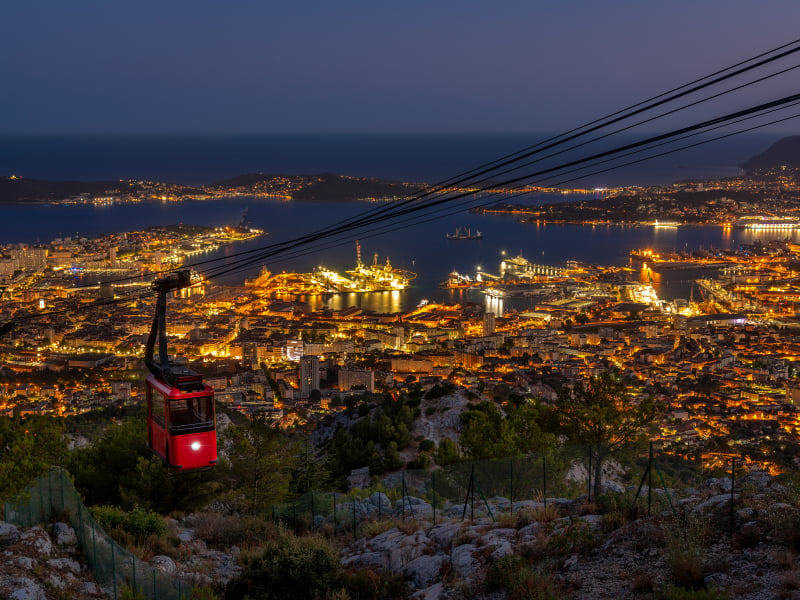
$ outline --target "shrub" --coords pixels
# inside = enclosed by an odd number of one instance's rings
[[[342,573],[338,583],[341,587],[341,592],[345,593],[347,598],[354,600],[399,600],[408,597],[408,585],[401,574],[381,574],[368,569],[358,571]]]
[[[318,536],[312,536],[300,538],[288,533],[284,533],[276,539],[271,540],[266,543],[261,554],[245,565],[241,574],[229,582],[225,590],[225,598],[233,600],[248,596],[254,600],[292,600],[296,598],[311,598],[323,596],[328,590],[335,589],[340,576],[339,553],[324,539]]]
[[[158,514],[140,507],[136,507],[130,511],[126,511],[114,506],[99,506],[92,508],[92,513],[97,522],[108,531],[119,528],[137,539],[143,539],[149,536],[161,536],[166,534],[167,528],[163,518]]]
[[[425,439],[420,442],[419,446],[419,450],[423,452],[427,452],[432,451],[435,447],[435,442],[429,439]]]
[[[703,577],[705,557],[705,546],[708,535],[706,524],[697,517],[689,517],[684,519],[677,519],[667,524],[663,529],[666,546],[666,563],[672,574],[675,583],[684,588],[699,589],[703,583]]]
[[[689,589],[675,586],[671,586],[658,592],[656,596],[659,600],[727,600],[729,596],[725,593],[713,589]]]
[[[563,597],[555,583],[552,576],[543,565],[533,565],[523,557],[516,555],[508,555],[492,563],[487,571],[485,583],[488,591],[492,592],[504,589],[508,591],[508,600],[557,600]]]
[[[425,454],[419,454],[417,457],[407,463],[407,468],[412,470],[419,469],[428,469],[431,465],[431,461],[429,455]]]
[[[197,537],[205,541],[212,546],[228,547],[234,545],[240,546],[248,544],[260,544],[266,539],[272,538],[278,535],[278,529],[271,521],[260,517],[243,515],[237,517],[210,512],[194,515],[192,524],[195,529]]]

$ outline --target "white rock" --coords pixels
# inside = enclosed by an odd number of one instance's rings
[[[411,577],[412,582],[417,589],[429,587],[440,574],[442,566],[446,558],[440,555],[424,555],[417,558],[409,563],[405,567],[404,572]]]
[[[462,577],[468,577],[474,574],[480,563],[472,556],[477,547],[475,544],[463,544],[454,548],[451,552],[451,563],[455,572]]]
[[[18,556],[13,559],[12,564],[20,568],[24,569],[29,570],[33,569],[37,562],[35,559],[29,557],[23,556]]]
[[[10,523],[0,522],[0,548],[12,545],[20,540],[20,533],[16,526]]]
[[[46,564],[51,567],[61,570],[69,571],[76,574],[80,572],[81,568],[80,564],[76,561],[72,559],[68,558],[58,558],[54,559],[46,560]]]
[[[412,600],[440,600],[446,597],[444,585],[441,581],[427,588],[420,590],[411,596]]]
[[[26,577],[20,577],[12,579],[11,584],[15,587],[8,596],[8,600],[47,600],[47,597],[43,589],[34,581]]]
[[[39,526],[35,526],[20,536],[22,540],[41,556],[49,556],[54,552],[52,541],[46,531],[45,531]]]
[[[54,523],[53,530],[53,536],[55,543],[59,546],[72,546],[77,544],[77,537],[74,529],[65,523],[59,523]]]
[[[159,569],[164,572],[172,575],[176,573],[176,565],[174,561],[169,557],[164,555],[157,555],[152,558],[151,562],[153,566]]]

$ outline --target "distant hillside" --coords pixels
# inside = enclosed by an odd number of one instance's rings
[[[81,181],[48,181],[14,177],[0,177],[0,204],[49,202],[77,196],[84,194],[95,196],[107,193],[131,193],[131,186],[128,182],[108,181],[85,182]]]
[[[793,136],[783,138],[771,146],[765,151],[753,157],[741,166],[749,173],[751,173],[756,170],[765,170],[775,168],[781,166],[787,166],[796,168],[800,168],[800,136]]]
[[[211,184],[208,188],[218,190],[235,189],[241,192],[266,192],[283,193],[295,200],[332,201],[348,201],[372,198],[384,198],[401,197],[418,192],[423,186],[414,184],[376,179],[346,176],[328,173],[316,175],[286,175],[252,173],[241,175]]]

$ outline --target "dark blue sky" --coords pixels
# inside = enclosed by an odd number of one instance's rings
[[[405,0],[401,2],[306,0],[169,0],[126,2],[111,0],[33,0],[4,3],[0,19],[0,133],[237,132],[498,132],[554,130],[574,126],[800,36],[800,2],[737,0],[494,0]],[[797,74],[783,79],[754,101],[797,91]]]

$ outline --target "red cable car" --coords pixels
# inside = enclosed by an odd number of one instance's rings
[[[145,362],[151,373],[146,380],[147,400],[148,446],[169,466],[180,471],[196,470],[214,466],[217,460],[214,395],[213,389],[202,381],[202,376],[185,367],[170,364],[167,351],[166,322],[166,296],[168,292],[191,285],[190,272],[185,270],[155,281],[152,286],[158,293],[156,311],[145,351]],[[159,363],[152,359],[156,336],[159,340]]]

